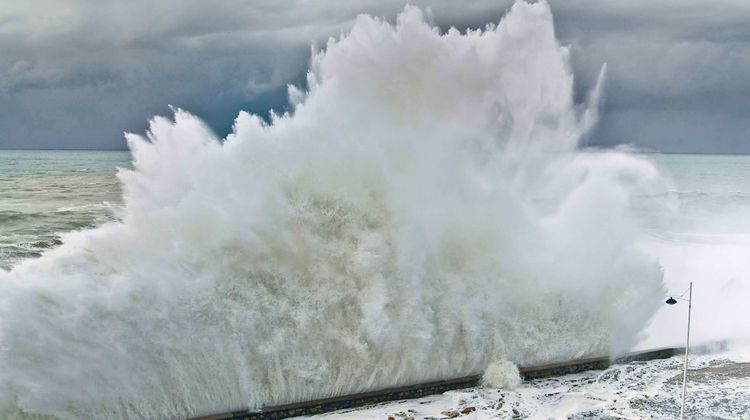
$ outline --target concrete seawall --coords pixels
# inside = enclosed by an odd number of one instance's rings
[[[419,398],[452,390],[475,387],[479,385],[482,375],[473,375],[463,377],[386,389],[283,405],[264,407],[259,411],[238,411],[199,417],[191,420],[266,420],[318,414],[343,409],[352,408],[390,401]],[[518,368],[524,380],[539,379],[592,370],[604,370],[612,364],[621,364],[636,361],[643,361],[669,358],[675,355],[684,354],[684,348],[663,348],[631,353],[613,360],[608,357],[595,357],[529,367]]]

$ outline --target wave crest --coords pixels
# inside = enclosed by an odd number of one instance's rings
[[[233,132],[222,143],[198,118],[176,108],[173,121],[158,116],[152,121],[147,137],[128,135],[135,169],[119,173],[125,197],[122,221],[67,235],[62,246],[0,275],[0,405],[19,413],[47,414],[65,418],[168,418],[308,399],[483,371],[491,361],[503,358],[522,365],[628,348],[658,304],[643,297],[662,293],[659,265],[635,249],[641,231],[631,214],[629,198],[659,179],[651,164],[621,152],[590,154],[577,152],[577,143],[596,120],[596,91],[589,104],[575,104],[567,49],[556,42],[549,5],[517,2],[498,25],[464,33],[452,29],[444,33],[426,23],[420,9],[408,6],[394,24],[362,15],[350,32],[313,54],[307,89],[289,88],[294,112],[273,116],[270,125],[251,113],[239,113]]]

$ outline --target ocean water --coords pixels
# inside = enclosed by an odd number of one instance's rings
[[[122,203],[122,189],[116,175],[119,168],[132,168],[132,157],[129,151],[30,151],[0,150],[0,268],[9,269],[16,263],[25,259],[37,257],[43,252],[60,244],[60,235],[65,232],[90,228],[108,221],[117,220]],[[641,223],[649,229],[652,239],[688,243],[715,240],[727,243],[742,242],[750,232],[750,155],[734,155],[659,154],[644,154],[668,180],[669,186],[655,195],[643,194],[633,205],[640,210]]]
[[[746,155],[700,155],[654,154],[648,156],[663,173],[670,178],[671,188],[666,192],[673,207],[662,213],[662,222],[661,229],[655,229],[655,233],[664,235],[673,234],[689,234],[724,235],[737,236],[750,233],[750,216],[748,212],[750,205],[750,158]],[[669,216],[669,223],[664,223],[664,215]],[[660,215],[652,214],[652,218]]]
[[[688,275],[701,286],[703,269],[719,274],[729,269],[713,288],[718,302],[732,300],[731,295],[722,291],[730,280],[750,285],[750,271],[746,264],[750,256],[750,243],[743,239],[749,232],[744,224],[750,217],[750,156],[650,154],[646,156],[669,180],[670,186],[661,197],[645,195],[640,197],[643,220],[652,234],[646,247],[662,258],[670,280],[678,291],[685,283],[683,276]],[[515,389],[496,390],[484,388],[456,391],[412,401],[324,415],[323,418],[361,419],[370,418],[440,418],[443,412],[475,407],[474,418],[599,418],[674,418],[679,410],[682,357],[665,361],[639,362],[613,367],[603,372],[592,372],[524,383]],[[122,202],[120,185],[115,175],[118,169],[131,167],[130,152],[0,151],[3,219],[0,227],[3,250],[0,264],[6,268],[23,259],[33,258],[60,244],[60,234],[71,230],[88,228],[117,219]],[[691,363],[688,417],[709,419],[750,418],[750,349],[742,347],[735,352],[695,355]],[[693,343],[709,342],[742,336],[742,314],[714,316],[702,321],[699,310],[693,326]],[[651,324],[652,338],[640,348],[682,344],[684,313],[665,306],[659,313],[663,326]],[[690,259],[700,260],[708,252],[721,267],[702,264],[692,273],[685,272],[685,265],[695,264]],[[713,313],[722,311],[722,305],[712,302],[707,309]],[[717,325],[737,323],[728,330],[719,327],[720,333],[713,333]],[[697,288],[697,300],[706,293]]]
[[[643,195],[636,207],[642,209],[642,218],[652,234],[646,247],[662,254],[669,279],[674,269],[680,272],[673,285],[678,289],[686,282],[680,277],[689,274],[699,285],[707,283],[700,273],[686,273],[684,268],[707,251],[722,268],[707,266],[714,274],[740,264],[718,280],[720,302],[732,298],[721,291],[729,279],[750,284],[746,262],[750,255],[750,243],[743,239],[749,232],[744,224],[750,216],[750,156],[650,154],[646,156],[669,180],[669,188],[660,196]],[[528,382],[512,389],[496,390],[488,388],[468,389],[406,402],[329,414],[321,417],[334,419],[399,418],[439,418],[445,412],[475,407],[474,418],[593,418],[674,418],[679,410],[682,357],[663,361],[639,362],[613,367],[603,372],[592,372]],[[131,167],[130,152],[30,151],[0,151],[0,178],[3,218],[0,228],[3,251],[0,264],[6,268],[23,259],[33,258],[60,244],[60,234],[74,229],[85,229],[117,219],[122,202],[121,187],[115,175],[118,169]],[[695,355],[692,360],[687,415],[692,418],[750,418],[750,350],[741,346],[737,352]],[[741,316],[709,317],[710,322],[703,322],[700,317],[694,318],[693,342],[707,342],[742,336]],[[641,348],[681,344],[684,312],[670,313],[666,306],[659,315],[668,317],[660,328],[673,333],[653,332],[651,342]],[[711,333],[717,325],[739,322],[733,330]],[[713,301],[708,309],[712,312],[722,311]],[[698,302],[705,291],[697,290]],[[669,260],[670,251],[679,255]],[[727,247],[735,251],[727,254]]]
[[[60,233],[92,227],[115,218],[116,208],[121,202],[121,191],[119,183],[115,176],[118,167],[130,167],[130,152],[86,151],[16,151],[0,150],[0,268],[9,269],[18,261],[39,256],[41,252],[60,244]]]
[[[737,338],[747,331],[747,247],[730,223],[743,224],[742,210],[723,214],[721,204],[706,212],[690,202],[695,196],[716,204],[726,192],[711,183],[687,187],[658,169],[671,159],[619,150],[581,150],[578,143],[596,123],[606,66],[586,99],[577,104],[569,48],[556,41],[551,8],[543,2],[516,2],[498,23],[479,30],[440,32],[418,7],[406,7],[393,24],[376,17],[360,16],[349,31],[312,54],[306,86],[289,87],[290,112],[270,119],[240,111],[231,133],[222,140],[196,116],[175,107],[172,116],[152,118],[147,133],[126,135],[132,154],[131,167],[118,172],[121,202],[111,178],[98,186],[86,172],[114,173],[117,163],[77,165],[78,172],[56,169],[57,177],[9,180],[68,190],[57,178],[89,186],[89,196],[66,200],[51,194],[43,211],[23,207],[24,197],[17,197],[12,211],[48,215],[56,222],[75,208],[87,213],[66,233],[55,223],[25,222],[52,236],[46,243],[23,237],[0,272],[0,418],[123,419],[171,419],[306,400],[482,372],[493,365],[493,378],[507,377],[497,369],[624,351],[639,346],[679,343],[684,330],[685,306],[664,309],[664,296],[695,281],[695,339]],[[23,248],[35,255],[47,246],[39,257],[19,259]],[[684,168],[688,180],[699,166],[693,162]]]

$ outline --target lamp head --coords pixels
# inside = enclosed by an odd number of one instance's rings
[[[677,303],[677,302],[673,297],[669,297],[666,301],[665,303],[669,305],[673,305]]]

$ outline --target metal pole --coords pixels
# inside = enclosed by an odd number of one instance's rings
[[[690,282],[689,290],[688,309],[687,337],[686,342],[684,367],[683,376],[682,404],[680,414],[680,420],[685,420],[684,419],[686,392],[688,362],[689,353],[690,337],[691,306],[692,308],[692,282]]]

